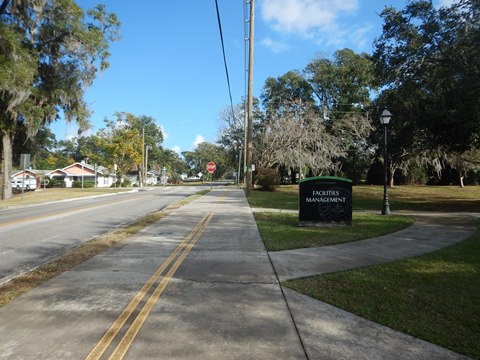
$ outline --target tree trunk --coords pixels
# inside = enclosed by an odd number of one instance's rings
[[[460,181],[460,187],[463,188],[464,188],[464,176],[460,175],[459,179]]]
[[[8,199],[12,197],[12,191],[10,179],[10,173],[12,166],[12,141],[11,132],[5,131],[2,135],[1,161],[1,166],[0,171],[1,175],[0,179],[1,195],[1,199],[4,200]]]
[[[389,176],[390,174],[389,181],[389,187],[392,188],[394,187],[394,175],[397,169],[396,167],[390,167],[390,172]]]

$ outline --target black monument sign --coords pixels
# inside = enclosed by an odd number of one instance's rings
[[[351,225],[352,221],[352,181],[344,178],[326,176],[324,177],[314,177],[301,180],[299,184],[299,226],[321,226],[344,225]]]

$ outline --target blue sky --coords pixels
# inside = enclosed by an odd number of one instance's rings
[[[193,150],[200,141],[214,142],[218,139],[219,115],[229,104],[229,100],[214,0],[154,0],[132,1],[110,0],[105,2],[108,10],[116,13],[122,23],[121,40],[111,46],[110,67],[86,90],[86,100],[93,114],[91,119],[93,133],[103,127],[105,118],[113,119],[114,112],[126,112],[153,117],[164,132],[164,147],[180,152]],[[336,50],[350,48],[357,52],[371,52],[373,40],[381,34],[381,20],[378,15],[386,5],[403,9],[408,0],[255,0],[254,96],[259,96],[267,77],[278,77],[291,70],[301,70],[316,57],[331,57]],[[244,15],[244,0],[218,0],[234,105],[239,103],[245,92]],[[58,121],[51,126],[58,140],[76,135],[76,125]],[[92,7],[102,0],[77,0],[82,7]],[[433,0],[437,6],[450,4],[452,0]]]

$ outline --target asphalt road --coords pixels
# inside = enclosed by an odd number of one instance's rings
[[[65,201],[0,211],[0,284],[57,256],[69,249],[82,243],[94,237],[108,232],[152,212],[160,210],[176,201],[201,190],[200,186],[184,186],[180,187],[172,187],[156,188],[152,190],[126,193],[121,193],[117,195],[78,199],[74,201]]]
[[[305,355],[266,252],[260,239],[251,211],[241,189],[216,189],[148,227],[126,242],[112,248],[41,286],[0,309],[0,359],[203,359],[305,359]]]

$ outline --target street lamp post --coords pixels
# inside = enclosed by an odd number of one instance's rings
[[[383,204],[382,215],[389,215],[390,213],[387,188],[388,176],[388,163],[387,140],[387,127],[391,119],[392,115],[387,109],[384,109],[380,116],[380,121],[384,128],[384,187]]]

